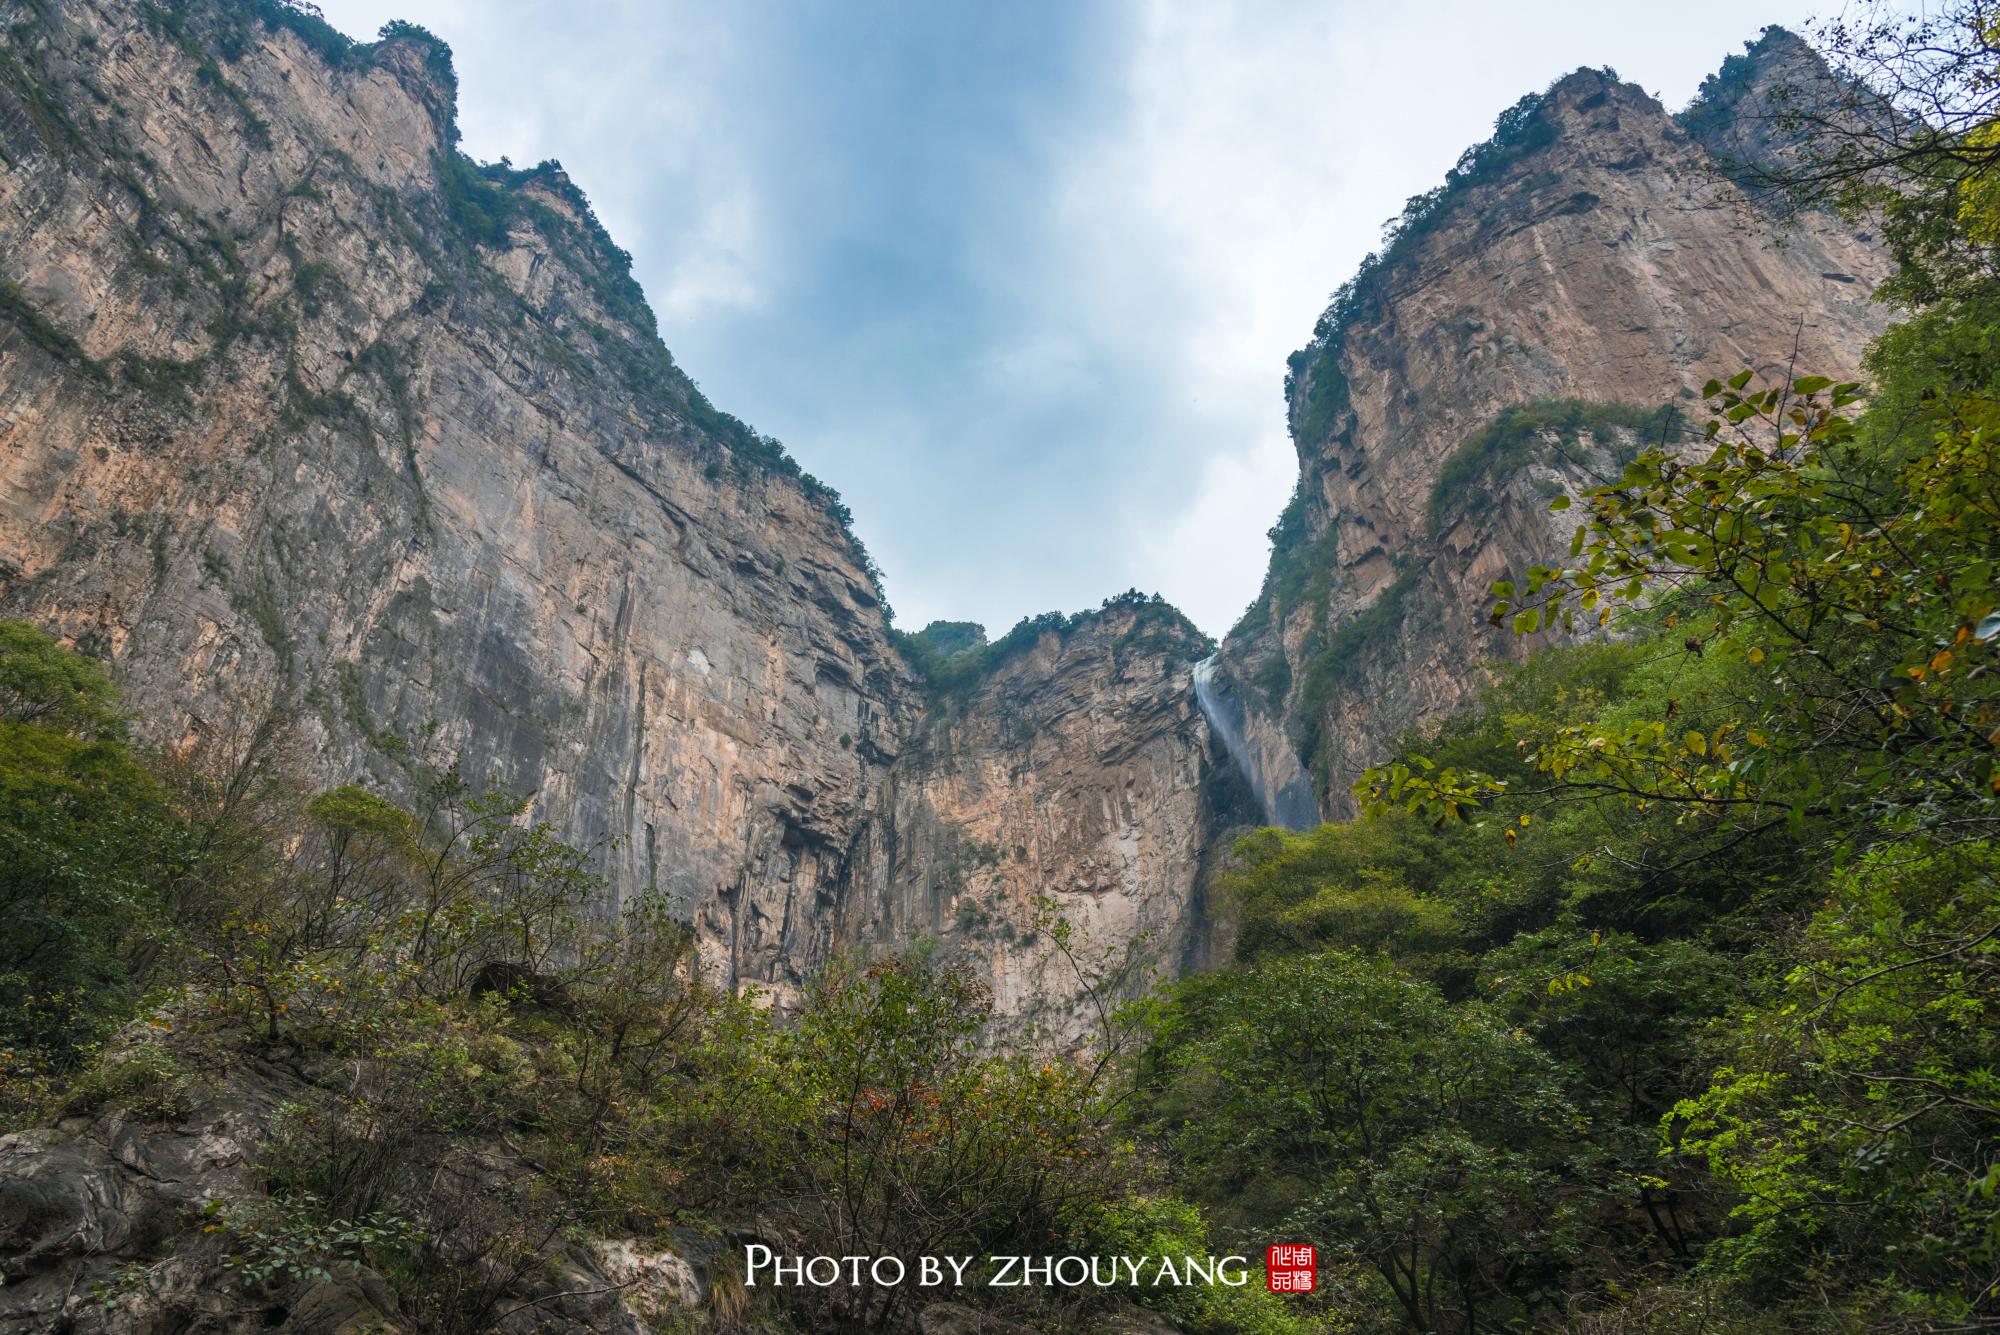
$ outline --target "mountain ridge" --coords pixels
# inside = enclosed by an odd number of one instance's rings
[[[897,841],[890,792],[924,787],[896,765],[934,700],[893,633],[876,571],[833,490],[800,469],[776,442],[712,406],[672,361],[621,251],[559,165],[479,167],[458,151],[449,48],[408,24],[358,46],[302,12],[263,0],[203,0],[174,8],[101,3],[35,12],[0,75],[0,236],[13,334],[0,349],[0,604],[109,659],[154,740],[171,747],[241,716],[281,711],[297,721],[325,779],[403,788],[414,758],[451,758],[480,785],[533,795],[533,813],[598,858],[621,898],[656,885],[696,924],[720,980],[791,996],[838,948],[845,899],[871,877],[860,849],[935,846],[894,873],[929,888],[951,879],[950,839]],[[1104,884],[1095,868],[1120,837],[1104,813],[1082,817],[1035,874],[1051,885]],[[1199,720],[1168,666],[1184,651],[1174,636],[1148,642],[1149,690],[1166,716]],[[1021,650],[1123,613],[1024,621]],[[928,829],[956,822],[937,797],[901,811]],[[982,951],[1004,975],[1029,942]]]
[[[1337,292],[1307,347],[1292,355],[1286,386],[1301,482],[1273,534],[1273,559],[1258,598],[1225,639],[1221,663],[1263,703],[1249,727],[1275,755],[1289,744],[1316,778],[1323,816],[1348,812],[1347,785],[1398,736],[1468,704],[1488,678],[1474,663],[1519,660],[1536,646],[1483,623],[1487,584],[1564,549],[1572,523],[1549,514],[1547,500],[1592,486],[1641,443],[1654,444],[1704,381],[1795,347],[1801,363],[1849,376],[1889,315],[1867,297],[1888,266],[1866,229],[1810,212],[1781,227],[1652,96],[1605,71],[1584,68],[1521,100],[1499,118],[1494,138],[1469,150],[1441,187],[1412,199],[1383,249]],[[1752,88],[1799,64],[1802,42],[1780,28],[1751,44],[1734,77]],[[1538,403],[1547,422],[1525,423],[1520,415]],[[1518,439],[1498,440],[1511,413]]]

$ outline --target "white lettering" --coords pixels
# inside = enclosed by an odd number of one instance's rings
[[[1242,1256],[1229,1256],[1222,1259],[1217,1266],[1217,1277],[1223,1284],[1234,1287],[1241,1287],[1248,1282],[1247,1258]],[[1230,1277],[1229,1268],[1233,1265],[1237,1268],[1234,1277]]]
[[[954,1287],[962,1286],[964,1282],[964,1273],[973,1258],[968,1256],[966,1257],[949,1257],[945,1258],[947,1262],[953,1269],[953,1282]]]
[[[1023,1286],[1024,1280],[1006,1278],[1012,1274],[1015,1266],[1025,1259],[1016,1255],[1004,1257],[995,1255],[988,1259],[1000,1264],[1000,1269],[989,1282],[989,1287]]]
[[[1194,1283],[1198,1274],[1202,1282],[1210,1285],[1214,1284],[1213,1262],[1211,1258],[1197,1258],[1184,1255],[1182,1259],[1186,1274],[1186,1283]]]
[[[757,1285],[757,1273],[759,1266],[771,1264],[773,1253],[770,1247],[760,1244],[749,1244],[746,1249],[746,1288]]]
[[[816,1256],[805,1262],[803,1268],[805,1281],[819,1287],[827,1287],[838,1281],[840,1270],[840,1263],[836,1258],[829,1256]],[[829,1268],[830,1272],[827,1278],[822,1280],[817,1277],[818,1267],[821,1262],[825,1262]]]
[[[1162,1257],[1159,1268],[1154,1277],[1153,1281],[1155,1285],[1165,1283],[1180,1287],[1182,1281],[1170,1257]]]
[[[1055,1263],[1053,1273],[1056,1282],[1068,1287],[1078,1286],[1091,1277],[1091,1266],[1083,1257],[1071,1255],[1059,1258]],[[1077,1268],[1077,1275],[1075,1279],[1065,1278],[1065,1268],[1074,1262]]]
[[[899,1257],[889,1256],[874,1259],[870,1267],[870,1279],[878,1286],[892,1287],[900,1285],[905,1277],[906,1269],[904,1262]],[[892,1278],[883,1279],[882,1267],[886,1264],[893,1264],[896,1269]]]

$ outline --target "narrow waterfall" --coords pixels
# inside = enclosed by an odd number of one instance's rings
[[[1262,807],[1267,824],[1273,820],[1270,806],[1254,781],[1254,768],[1249,760],[1235,711],[1226,711],[1222,708],[1214,682],[1216,658],[1212,655],[1194,665],[1193,684],[1198,705],[1213,731],[1220,737],[1228,754],[1250,784]]]
[[[1310,779],[1281,733],[1262,746],[1254,744],[1248,734],[1248,718],[1232,682],[1216,677],[1216,658],[1212,656],[1194,665],[1193,684],[1198,706],[1255,795],[1267,824],[1294,830],[1310,829],[1319,819]]]

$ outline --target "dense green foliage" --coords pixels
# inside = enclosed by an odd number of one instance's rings
[[[966,650],[984,646],[987,642],[985,628],[980,622],[933,620],[916,634],[942,657],[949,659]]]
[[[1188,986],[1158,1042],[1173,1097],[1175,1149],[1202,1169],[1204,1192],[1254,1208],[1266,1234],[1316,1239],[1340,1278],[1334,1287],[1351,1303],[1378,1279],[1414,1329],[1476,1328],[1490,1306],[1503,1311],[1528,1286],[1555,1284],[1562,1261],[1577,1250],[1603,1186],[1592,1148],[1571,1143],[1580,1118],[1567,1099],[1559,1064],[1502,1016],[1452,1004],[1384,956],[1336,949],[1271,958],[1255,969],[1202,979]]]
[[[1647,415],[1636,452],[1578,503],[1587,510],[1567,559],[1494,585],[1493,620],[1519,633],[1610,628],[1615,639],[1547,647],[1488,691],[1483,711],[1410,738],[1356,788],[1370,815],[1304,834],[1263,831],[1242,841],[1228,886],[1240,930],[1233,969],[1180,985],[1141,1069],[1142,1120],[1168,1143],[1187,1189],[1225,1231],[1311,1235],[1340,1263],[1330,1304],[1358,1325],[1446,1331],[1960,1331],[2000,1325],[2000,766],[2000,293],[1991,264],[2000,199],[1982,155],[1880,160],[1847,198],[1878,211],[1902,267],[1890,290],[1916,308],[1871,351],[1869,390],[1806,373],[1761,382],[1749,371],[1707,385],[1708,424],[1695,432]],[[1472,439],[1452,467],[1461,482],[1565,422],[1555,405],[1531,405]],[[1993,50],[1987,25],[1968,38],[1928,27],[1928,49]],[[1739,63],[1706,96],[1719,103],[1741,92]]]
[[[1210,1251],[1201,1213],[1173,1195],[1116,1119],[1124,1088],[1114,1031],[1102,1051],[1078,1054],[1024,1042],[996,1052],[985,1041],[992,1000],[970,974],[922,947],[903,957],[834,963],[789,1016],[702,983],[687,928],[657,895],[643,893],[616,910],[588,852],[567,846],[508,794],[476,792],[421,741],[402,747],[411,798],[403,803],[353,785],[313,792],[296,781],[296,739],[273,717],[157,754],[130,743],[103,670],[22,623],[0,622],[0,1032],[0,1124],[103,1111],[145,1122],[176,1122],[244,1071],[296,1072],[257,1161],[261,1190],[218,1194],[187,1228],[214,1243],[173,1242],[200,1283],[285,1304],[321,1281],[364,1273],[388,1287],[403,1329],[480,1332],[523,1303],[523,1285],[556,1275],[578,1238],[732,1233],[794,1254],[896,1256]],[[874,1330],[906,1321],[938,1292],[910,1287],[746,1288],[735,1241],[719,1246],[706,1308],[685,1312],[681,1329]],[[962,1293],[1053,1329],[1088,1331],[1132,1298],[1174,1313],[1193,1331],[1304,1331],[1263,1289],[983,1290],[983,1258]],[[1052,908],[1038,923],[1054,958],[1083,959],[1091,948]],[[466,1154],[500,1158],[507,1173],[465,1173]]]

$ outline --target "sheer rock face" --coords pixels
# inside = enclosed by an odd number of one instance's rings
[[[907,726],[907,690],[874,593],[838,525],[791,480],[757,470],[694,423],[684,380],[622,302],[573,191],[553,172],[516,187],[540,208],[479,245],[448,217],[438,175],[449,151],[450,95],[425,41],[386,42],[366,59],[330,65],[292,33],[251,25],[236,60],[206,10],[191,13],[181,36],[110,0],[64,8],[21,43],[33,91],[62,109],[75,134],[49,128],[31,97],[9,88],[0,194],[0,256],[37,318],[73,335],[88,363],[58,361],[17,325],[0,344],[0,540],[6,604],[113,656],[132,703],[156,726],[202,728],[284,699],[322,741],[329,775],[397,778],[397,744],[437,725],[431,746],[486,782],[527,794],[578,843],[607,842],[615,881],[628,890],[654,880],[690,903],[730,883],[772,923],[831,886],[827,869],[786,850],[789,828],[852,828]],[[791,944],[774,936],[738,943],[750,969],[780,969]]]
[[[1338,331],[1345,404],[1316,423],[1309,412],[1320,343],[1295,360],[1291,421],[1301,464],[1307,558],[1320,578],[1293,605],[1272,607],[1269,594],[1224,647],[1223,666],[1241,680],[1271,683],[1263,707],[1296,737],[1321,736],[1314,763],[1328,814],[1346,810],[1349,783],[1407,728],[1466,705],[1484,682],[1480,661],[1523,657],[1532,646],[1484,623],[1488,584],[1565,552],[1575,517],[1547,511],[1552,494],[1583,489],[1641,442],[1631,429],[1604,429],[1563,443],[1550,436],[1506,465],[1446,471],[1454,452],[1508,407],[1551,398],[1648,407],[1674,403],[1699,422],[1701,385],[1745,367],[1854,377],[1864,348],[1890,315],[1869,297],[1889,263],[1867,232],[1815,213],[1781,235],[1744,194],[1718,179],[1711,159],[1650,96],[1595,71],[1578,71],[1552,88],[1540,112],[1553,136],[1488,179],[1459,187],[1465,196],[1379,276],[1378,296]],[[1304,697],[1316,654],[1332,642],[1342,650],[1318,669],[1336,683],[1316,712]],[[1795,40],[1761,44],[1751,59],[1797,59]],[[1381,603],[1365,634],[1338,631]]]
[[[935,937],[972,966],[992,988],[999,1010],[1016,1024],[1067,1038],[1088,1033],[1096,1017],[1093,996],[1110,1003],[1140,994],[1153,979],[1176,976],[1205,943],[1199,871],[1210,821],[1202,797],[1209,738],[1191,689],[1192,665],[1209,651],[1205,640],[1174,613],[1114,605],[1066,634],[1045,633],[1032,649],[1001,664],[964,700],[939,702],[913,737],[885,792],[885,816],[856,848],[840,935],[860,946]],[[1035,923],[1059,911],[1076,933],[1066,949]]]
[[[869,945],[933,923],[924,896],[893,877],[925,874],[947,826],[1030,847],[1045,889],[1095,906],[1120,876],[1180,876],[1183,861],[1135,852],[1143,871],[1111,865],[1136,821],[1142,849],[1191,837],[1199,796],[1188,776],[1184,685],[1159,657],[1086,682],[1118,692],[1080,731],[1047,712],[1048,735],[1009,732],[1013,694],[1040,690],[1027,664],[984,692],[938,777],[899,759],[927,704],[896,650],[864,563],[815,489],[772,462],[769,445],[708,407],[670,359],[616,250],[558,168],[489,181],[454,165],[452,75],[439,47],[408,36],[336,56],[226,0],[146,13],[119,0],[22,10],[0,78],[0,571],[0,614],[28,617],[111,659],[133,709],[166,742],[287,704],[322,757],[325,780],[404,783],[407,746],[453,756],[477,782],[534,796],[534,813],[604,855],[620,894],[657,882],[695,920],[717,976],[796,989],[830,953],[846,923]],[[986,943],[996,977],[1018,980],[1031,947]],[[1020,793],[994,790],[1032,770]]]

